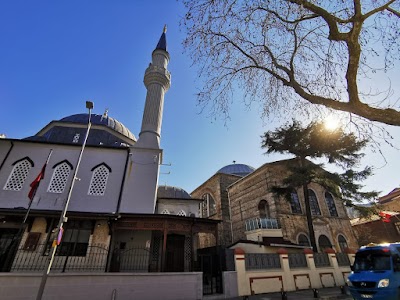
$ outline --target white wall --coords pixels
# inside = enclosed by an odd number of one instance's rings
[[[28,194],[30,190],[30,184],[40,172],[51,150],[53,151],[47,166],[44,179],[41,181],[32,205],[32,209],[49,210],[62,210],[64,204],[66,200],[81,147],[77,146],[48,144],[19,141],[14,141],[14,146],[0,171],[0,208],[8,208],[23,207],[27,208],[29,201]],[[76,180],[68,211],[111,213],[116,211],[126,160],[128,153],[126,149],[119,149],[86,147],[77,176],[80,180]],[[30,170],[22,189],[18,191],[3,190],[4,186],[13,168],[13,163],[25,157],[29,157],[34,163],[34,167]],[[53,166],[66,159],[75,168],[71,171],[66,187],[62,193],[51,193],[47,192],[48,187],[54,170]],[[104,196],[96,196],[88,195],[88,191],[92,174],[92,168],[104,162],[111,168]],[[0,162],[5,158],[4,143],[9,147],[9,142],[0,140],[1,147],[0,156]]]
[[[120,213],[142,213],[153,214],[155,210],[156,193],[158,184],[158,179],[159,165],[161,162],[161,150],[155,149],[151,149],[135,148],[134,145],[131,149],[131,154],[129,159],[120,208]]]
[[[171,300],[191,300],[202,299],[202,273],[156,273],[146,274],[124,273],[90,274],[73,273],[65,274],[52,274],[48,277],[43,296],[43,300],[68,300],[72,299],[77,300],[86,300],[90,299],[103,300],[117,299],[118,300],[131,299],[152,300],[156,299]],[[0,294],[2,300],[21,300],[36,299],[37,292],[41,279],[41,274],[30,274],[0,273]],[[115,294],[115,298],[111,297]]]

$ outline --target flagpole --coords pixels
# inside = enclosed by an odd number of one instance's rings
[[[57,248],[61,241],[63,232],[64,231],[63,226],[64,223],[67,222],[66,214],[69,204],[74,186],[75,182],[77,179],[76,175],[77,175],[80,164],[82,157],[87,141],[91,127],[91,112],[93,108],[93,102],[89,101],[86,101],[86,108],[89,110],[88,119],[87,131],[80,151],[77,163],[72,179],[67,199],[66,201],[61,215],[59,221],[57,228],[58,228],[57,240],[53,241],[51,256],[48,262],[47,268],[44,271],[39,288],[37,295],[36,300],[41,300],[43,295],[48,276],[50,272],[54,259]]]
[[[27,213],[26,213],[24,218],[22,224],[25,224],[30,212],[34,197],[36,193],[36,189],[33,194],[32,199],[30,199],[28,207]],[[47,158],[43,168],[41,172],[44,172],[44,170],[48,163],[52,154],[53,150],[54,149],[50,149],[50,151]],[[43,176],[40,180],[45,177],[44,176],[44,174]]]
[[[11,242],[11,247],[7,255],[6,262],[5,266],[6,265],[5,269],[8,269],[9,264],[15,257],[16,251],[18,251],[18,247],[20,242],[22,238],[23,233],[25,229],[25,225],[29,215],[33,201],[33,198],[36,193],[36,190],[34,190],[32,195],[32,199],[28,198],[30,199],[27,210],[22,222],[19,227],[17,234],[13,236],[13,238]],[[43,172],[49,161],[51,155],[53,151],[51,148],[45,163],[42,168],[41,171],[38,176],[42,174],[43,176],[42,175],[40,179],[41,181],[44,177]],[[37,176],[35,180],[38,178]]]

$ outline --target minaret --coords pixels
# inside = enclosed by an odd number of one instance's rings
[[[171,77],[167,67],[169,60],[169,55],[166,48],[166,26],[164,26],[164,30],[156,47],[152,54],[152,60],[145,72],[144,81],[147,91],[145,106],[142,122],[141,130],[138,141],[135,146],[145,148],[160,149],[160,136],[165,93],[169,89],[171,81]]]

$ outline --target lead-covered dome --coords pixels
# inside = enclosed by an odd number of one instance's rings
[[[89,114],[85,113],[81,114],[74,114],[55,121],[51,122],[42,129],[34,136],[26,138],[26,140],[33,140],[53,143],[74,144],[82,144],[86,135]],[[87,142],[87,145],[98,146],[121,147],[125,147],[133,145],[136,143],[136,139],[129,129],[120,122],[106,114],[103,115],[91,114],[91,123],[92,125]]]
[[[222,168],[215,173],[219,173],[226,174],[241,176],[243,177],[251,173],[255,170],[254,168],[245,164],[231,164]]]
[[[92,114],[91,117],[91,123],[94,125],[102,125],[106,126],[119,133],[129,138],[129,139],[136,140],[135,136],[131,133],[129,129],[120,122],[117,120],[111,117],[96,114]],[[82,114],[77,114],[65,117],[61,119],[60,118],[60,122],[66,122],[83,124],[87,124],[88,122],[88,116],[87,112]]]
[[[163,185],[165,186],[159,186],[157,192],[157,198],[160,199],[192,199],[192,198],[188,192],[181,188],[172,186],[167,186]]]

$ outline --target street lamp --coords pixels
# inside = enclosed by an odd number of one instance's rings
[[[76,176],[79,168],[82,157],[83,152],[85,148],[91,127],[91,112],[94,106],[92,101],[86,101],[86,107],[89,111],[88,116],[88,122],[86,134],[79,155],[76,167],[74,172],[67,199],[66,201],[61,215],[59,221],[57,228],[58,228],[57,240],[53,240],[51,256],[48,263],[47,267],[43,273],[42,278],[37,295],[36,300],[41,300],[49,273],[51,269],[54,259],[57,248],[61,241],[64,229],[63,228],[63,224],[67,221],[66,214],[71,197],[75,182],[78,178]]]

